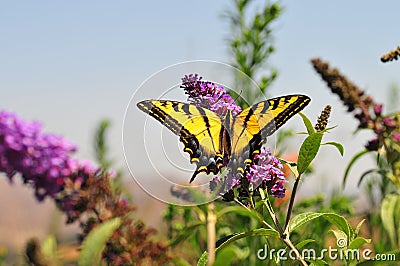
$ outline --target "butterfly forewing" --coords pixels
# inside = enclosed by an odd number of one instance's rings
[[[192,179],[200,172],[205,172],[208,174],[211,172],[217,173],[221,167],[220,162],[223,156],[223,138],[219,137],[224,133],[224,128],[221,122],[221,118],[215,113],[207,109],[175,101],[159,100],[143,101],[137,104],[139,108],[159,121],[174,133],[180,137],[180,141],[185,145],[184,151],[189,153],[192,163],[196,163],[197,167]]]

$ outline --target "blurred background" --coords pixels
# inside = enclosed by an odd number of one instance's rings
[[[161,223],[160,212],[148,212],[149,204],[161,211],[166,205],[150,197],[139,188],[130,176],[124,160],[122,145],[122,130],[124,114],[130,99],[137,89],[149,76],[170,65],[190,60],[209,60],[230,63],[232,59],[229,50],[230,27],[225,15],[231,9],[232,1],[109,1],[21,1],[2,2],[0,9],[0,88],[1,92],[0,109],[15,112],[27,120],[37,120],[43,123],[45,131],[61,135],[80,147],[75,157],[94,160],[93,135],[98,123],[103,119],[111,120],[111,127],[107,138],[111,156],[116,166],[124,171],[124,178],[138,207],[138,216],[150,225],[160,229]],[[399,22],[398,12],[400,5],[398,1],[302,1],[281,1],[283,12],[273,25],[273,43],[276,48],[266,68],[277,68],[279,75],[268,90],[268,96],[278,96],[293,93],[302,93],[310,96],[313,100],[304,113],[314,120],[326,104],[332,104],[331,125],[339,125],[328,138],[343,143],[345,150],[344,158],[333,148],[322,149],[312,180],[306,179],[300,191],[300,196],[339,188],[346,165],[372,135],[361,132],[354,135],[355,121],[336,96],[331,94],[314,70],[309,60],[314,57],[321,57],[340,69],[346,76],[378,101],[385,103],[390,96],[390,88],[400,84],[398,65],[381,63],[380,56],[397,46],[399,41],[396,32]],[[36,236],[42,237],[52,230],[61,230],[65,239],[75,239],[74,226],[62,226],[64,218],[57,214],[52,202],[47,200],[39,204],[33,196],[33,190],[23,186],[17,177],[11,185],[5,177],[0,179],[0,244],[18,253],[27,237]],[[362,171],[355,167],[351,173],[345,192],[349,195],[358,195],[357,182]],[[302,130],[299,116],[286,125],[298,131]],[[296,151],[300,142],[293,141],[289,151]],[[159,92],[160,96],[167,88],[160,86],[150,93]],[[370,164],[372,159],[366,158],[357,163],[361,165]],[[254,10],[265,1],[254,1]],[[145,117],[141,115],[137,122],[139,128]],[[366,208],[361,197],[358,203],[361,208]],[[323,171],[334,164],[335,170]]]

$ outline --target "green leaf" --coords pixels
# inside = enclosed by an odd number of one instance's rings
[[[354,232],[351,226],[347,220],[342,216],[339,215],[335,213],[325,213],[323,217],[324,218],[337,227],[338,227],[339,230],[341,230],[347,235],[348,239],[353,239],[354,235]]]
[[[383,226],[387,232],[389,236],[392,245],[395,246],[397,242],[396,235],[396,230],[399,225],[395,223],[395,218],[394,220],[395,212],[398,212],[398,208],[396,208],[397,204],[399,200],[399,195],[393,194],[388,194],[384,199],[382,202],[381,209],[381,217]]]
[[[371,241],[370,239],[366,239],[362,237],[357,237],[353,240],[352,240],[348,246],[348,249],[359,249],[363,244],[370,243]]]
[[[306,170],[312,161],[315,157],[319,149],[323,134],[319,132],[312,134],[306,138],[301,146],[298,158],[297,167],[298,172],[301,174]]]
[[[216,248],[216,253],[231,243],[239,239],[255,236],[264,236],[268,237],[269,236],[277,238],[279,238],[279,233],[275,230],[271,229],[260,228],[245,232],[244,232],[231,235],[231,237],[227,239]]]
[[[292,232],[306,223],[320,217],[322,217],[329,221],[332,224],[338,227],[338,229],[343,231],[344,232],[345,232],[348,237],[348,239],[351,239],[353,235],[353,231],[350,225],[346,219],[344,217],[334,213],[323,213],[305,212],[307,213],[302,213],[296,216],[291,219],[288,225],[288,232],[290,233]]]
[[[340,153],[342,157],[344,154],[344,149],[343,145],[337,142],[326,142],[321,144],[322,145],[331,145],[337,148],[337,149]]]
[[[234,260],[238,260],[243,259],[247,257],[249,253],[249,250],[244,249],[244,250],[234,245],[225,248],[216,254],[216,257],[213,266],[218,266],[233,265]]]
[[[303,121],[304,124],[306,128],[309,135],[313,135],[311,134],[315,133],[315,130],[311,122],[308,118],[308,117],[303,114],[304,113],[299,112],[298,114],[302,117]]]
[[[78,266],[87,266],[98,265],[101,261],[101,254],[107,242],[116,229],[121,225],[121,218],[114,218],[103,223],[99,225],[91,231],[85,239],[82,244],[82,249],[80,255],[78,259]]]
[[[330,130],[335,128],[338,126],[337,125],[330,127],[326,128],[322,131],[320,132],[325,133],[326,133],[330,131]]]
[[[316,241],[313,239],[307,239],[305,240],[304,240],[299,243],[295,245],[296,249],[300,250],[298,249],[300,249],[309,243],[314,242]]]
[[[306,223],[323,215],[324,214],[320,213],[304,212],[306,213],[302,213],[296,216],[291,219],[288,225],[288,232],[290,233],[292,232],[299,227]]]
[[[345,183],[351,168],[356,161],[364,155],[370,152],[367,150],[365,150],[358,153],[352,158],[345,171],[345,173],[343,178],[343,182],[342,184],[344,188],[345,184]]]
[[[361,228],[361,227],[366,220],[367,219],[364,219],[360,221],[357,226],[355,230],[355,236],[358,236],[359,232]]]
[[[204,252],[203,253],[199,259],[197,263],[197,266],[205,266],[207,265],[208,257],[208,252],[206,251]]]

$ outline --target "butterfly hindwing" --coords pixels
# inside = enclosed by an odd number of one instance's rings
[[[204,171],[208,174],[212,172],[217,174],[222,164],[223,142],[223,138],[219,137],[224,133],[224,128],[220,117],[215,113],[207,109],[196,106],[191,104],[187,104],[175,101],[159,100],[147,100],[138,103],[137,105],[140,109],[153,117],[160,122],[174,133],[180,137],[180,141],[185,145],[184,151],[189,153],[191,162],[197,164],[196,170],[192,178],[191,182],[197,174]]]

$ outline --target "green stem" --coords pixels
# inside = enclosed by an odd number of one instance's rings
[[[289,221],[290,221],[292,210],[294,203],[295,198],[298,187],[299,182],[300,180],[301,174],[299,174],[299,175],[295,180],[295,181],[292,192],[289,204],[286,218],[285,223],[284,230],[285,234],[287,233]]]
[[[269,200],[268,195],[267,196],[265,195],[263,190],[261,188],[259,189],[261,197],[264,202],[265,206],[266,206],[270,216],[271,217],[273,221],[275,226],[280,234],[281,235],[283,235],[284,231],[281,226],[279,221],[277,217]]]
[[[300,253],[297,249],[293,244],[287,235],[285,238],[281,238],[284,243],[295,253],[298,261],[304,266],[308,266],[307,262],[304,260]]]

